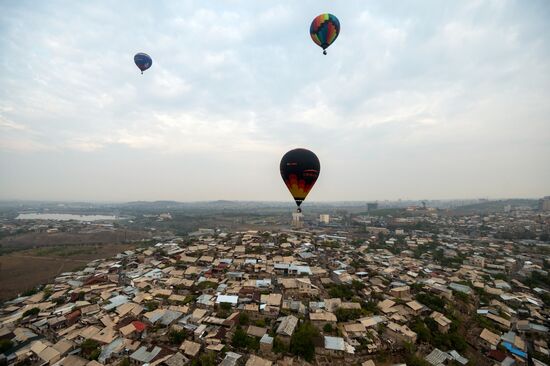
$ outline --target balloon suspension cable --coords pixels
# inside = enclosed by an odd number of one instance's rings
[[[143,71],[141,71],[142,76],[143,75]]]
[[[327,51],[325,50],[323,50],[323,54],[326,55],[327,55]]]

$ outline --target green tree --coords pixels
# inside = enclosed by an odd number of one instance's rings
[[[288,346],[277,337],[275,337],[273,343],[273,352],[276,353],[283,353],[288,352]]]
[[[12,348],[13,347],[13,343],[11,340],[7,339],[0,339],[0,354],[5,352]]]
[[[197,287],[199,290],[203,290],[209,288],[217,288],[218,285],[214,282],[210,281],[203,281],[198,284]]]
[[[83,356],[89,360],[97,360],[100,354],[100,346],[98,342],[94,340],[90,339],[86,339],[81,345],[81,348]]]
[[[315,352],[315,345],[320,344],[321,338],[320,334],[316,327],[309,322],[304,322],[299,326],[294,333],[291,338],[290,347],[290,351],[295,355],[303,357],[306,361],[310,362],[313,360]]]
[[[238,326],[232,338],[232,346],[238,348],[246,348],[247,344],[248,344],[248,337],[245,331],[239,326]]]
[[[191,366],[215,366],[216,364],[216,356],[213,352],[209,352],[203,354],[199,357],[194,358],[191,363]]]
[[[37,315],[40,311],[40,309],[36,307],[28,310],[23,313],[23,317]]]
[[[346,322],[348,321],[357,319],[364,315],[362,309],[348,309],[340,308],[335,311],[335,314],[339,322]]]
[[[350,287],[345,285],[338,284],[331,287],[328,292],[330,296],[334,298],[351,299],[354,295],[354,294]]]
[[[232,306],[231,307],[231,303],[223,302],[219,304],[219,306],[221,310],[225,311],[226,312],[230,311]]]
[[[416,301],[417,301],[428,307],[432,310],[434,310],[443,313],[445,312],[445,301],[438,297],[438,296],[427,293],[420,293],[415,296]]]
[[[130,361],[128,357],[126,357],[120,361],[118,365],[119,366],[131,366]]]
[[[328,323],[324,325],[323,330],[323,331],[327,333],[331,333],[333,330],[332,324]]]
[[[250,320],[248,314],[241,312],[239,315],[239,319],[238,317],[239,324],[243,326],[248,325]]]
[[[172,344],[179,345],[186,339],[187,333],[186,331],[182,329],[183,330],[173,330],[169,333],[169,337],[170,341]]]
[[[158,302],[154,301],[148,301],[145,303],[145,307],[149,312],[153,311],[157,309],[159,305]]]

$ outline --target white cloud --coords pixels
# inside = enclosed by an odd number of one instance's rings
[[[45,151],[72,152],[55,156],[58,165],[81,153],[89,159],[114,151],[129,162],[145,154],[158,160],[190,154],[215,165],[223,160],[224,166],[240,165],[241,154],[253,152],[257,166],[297,145],[315,148],[327,159],[326,179],[351,161],[367,169],[374,165],[380,185],[371,187],[373,197],[397,194],[397,185],[390,190],[398,174],[388,168],[406,161],[409,167],[432,159],[420,178],[427,184],[441,176],[453,176],[450,165],[473,176],[480,173],[491,185],[499,185],[498,179],[484,176],[480,168],[471,166],[472,158],[507,155],[512,145],[518,160],[531,161],[524,172],[540,182],[538,195],[550,175],[537,167],[550,165],[548,116],[550,112],[550,46],[548,38],[547,5],[514,1],[473,1],[455,3],[425,2],[400,3],[349,1],[330,4],[329,9],[341,19],[342,32],[325,57],[308,36],[309,21],[327,6],[316,1],[197,3],[144,4],[138,10],[133,3],[119,2],[110,5],[64,1],[55,5],[16,3],[0,3],[0,52],[6,55],[0,75],[0,131],[2,135],[0,149],[11,154],[24,151],[30,168]],[[134,52],[148,52],[153,58],[153,66],[142,77],[132,61]],[[359,170],[348,181],[362,181],[360,186],[347,186],[350,198],[360,196],[370,174]],[[229,169],[225,178],[227,190],[238,192],[240,177]],[[456,175],[454,181],[444,182],[447,197],[464,190]],[[319,199],[339,199],[337,191],[328,186]],[[100,165],[90,172],[100,175],[105,168]],[[400,186],[414,196],[419,189]],[[510,192],[521,192],[519,180]],[[3,167],[13,155],[3,155]],[[534,189],[525,184],[525,195]]]

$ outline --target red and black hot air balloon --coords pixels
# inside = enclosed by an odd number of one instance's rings
[[[320,162],[316,155],[311,151],[301,148],[297,148],[286,153],[281,160],[280,165],[280,173],[287,187],[295,200],[298,207],[298,212],[301,212],[300,206],[314,185],[320,173]]]

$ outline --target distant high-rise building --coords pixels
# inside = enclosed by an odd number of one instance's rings
[[[371,203],[367,203],[367,211],[370,211],[378,209],[378,203],[376,202],[369,202]]]
[[[300,212],[294,212],[292,215],[292,227],[295,228],[303,228],[303,214]]]
[[[325,224],[329,224],[330,222],[330,215],[328,214],[321,214],[319,219],[320,223]]]
[[[550,211],[550,196],[545,196],[539,200],[539,211]]]

